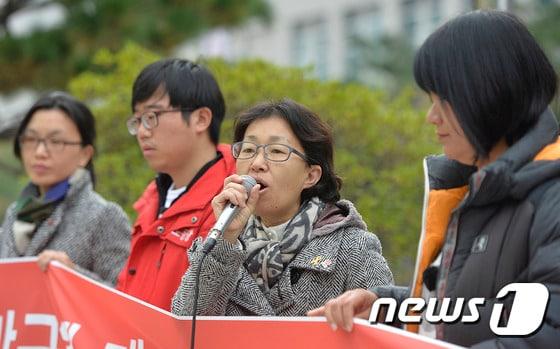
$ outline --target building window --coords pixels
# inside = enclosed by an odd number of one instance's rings
[[[383,33],[383,20],[380,12],[377,8],[362,10],[355,10],[348,12],[345,18],[345,71],[346,79],[352,81],[359,81],[365,83],[371,78],[372,71],[371,64],[369,64],[370,58],[375,55],[376,43],[381,37]]]
[[[312,65],[314,68],[314,73],[321,79],[326,79],[328,72],[328,50],[328,43],[327,26],[324,20],[318,20],[316,21],[299,23],[294,26],[292,37],[292,63],[297,66],[302,67]]]

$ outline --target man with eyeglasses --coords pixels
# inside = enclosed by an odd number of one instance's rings
[[[129,133],[135,137],[149,166],[158,173],[154,181],[150,183],[134,206],[139,215],[133,227],[130,256],[118,279],[117,288],[129,294],[166,310],[170,309],[171,300],[188,266],[187,251],[196,237],[206,235],[216,221],[210,204],[213,197],[222,190],[224,178],[235,172],[235,163],[228,145],[218,145],[220,126],[225,114],[224,100],[218,84],[211,73],[201,65],[182,59],[164,59],[149,65],[140,73],[133,85],[132,98],[133,115],[126,122]]]

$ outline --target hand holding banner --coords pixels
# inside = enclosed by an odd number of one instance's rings
[[[179,317],[87,278],[57,263],[52,263],[46,273],[40,271],[35,258],[0,260],[0,278],[3,282],[0,288],[0,342],[3,348],[22,348],[30,346],[40,346],[44,348],[94,348],[115,349],[188,348],[191,322],[189,317]],[[425,338],[383,325],[369,325],[365,320],[356,320],[352,334],[341,331],[333,332],[323,318],[313,317],[290,318],[282,317],[199,317],[196,348],[261,348],[264,342],[268,349],[284,349],[288,344],[291,348],[320,349],[351,348],[415,348],[422,349],[459,348],[452,345]]]

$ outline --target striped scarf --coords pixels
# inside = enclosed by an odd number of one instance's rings
[[[69,180],[67,179],[50,188],[42,198],[38,188],[35,184],[30,183],[24,188],[19,198],[16,202],[15,210],[17,213],[17,218],[12,227],[16,249],[19,254],[23,256],[38,226],[53,213],[58,203],[63,200],[70,187]]]
[[[244,231],[241,236],[248,252],[248,256],[245,262],[245,267],[255,280],[264,293],[268,293],[272,287],[276,284],[285,268],[288,264],[297,254],[312,238],[312,228],[325,204],[315,197],[303,204],[296,215],[288,222],[277,229],[267,227],[263,225],[259,217],[252,216],[249,220]]]

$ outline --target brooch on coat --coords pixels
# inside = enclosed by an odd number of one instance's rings
[[[311,265],[315,267],[319,266],[326,269],[327,268],[334,263],[329,259],[322,260],[325,258],[321,256],[316,256],[310,261]]]

